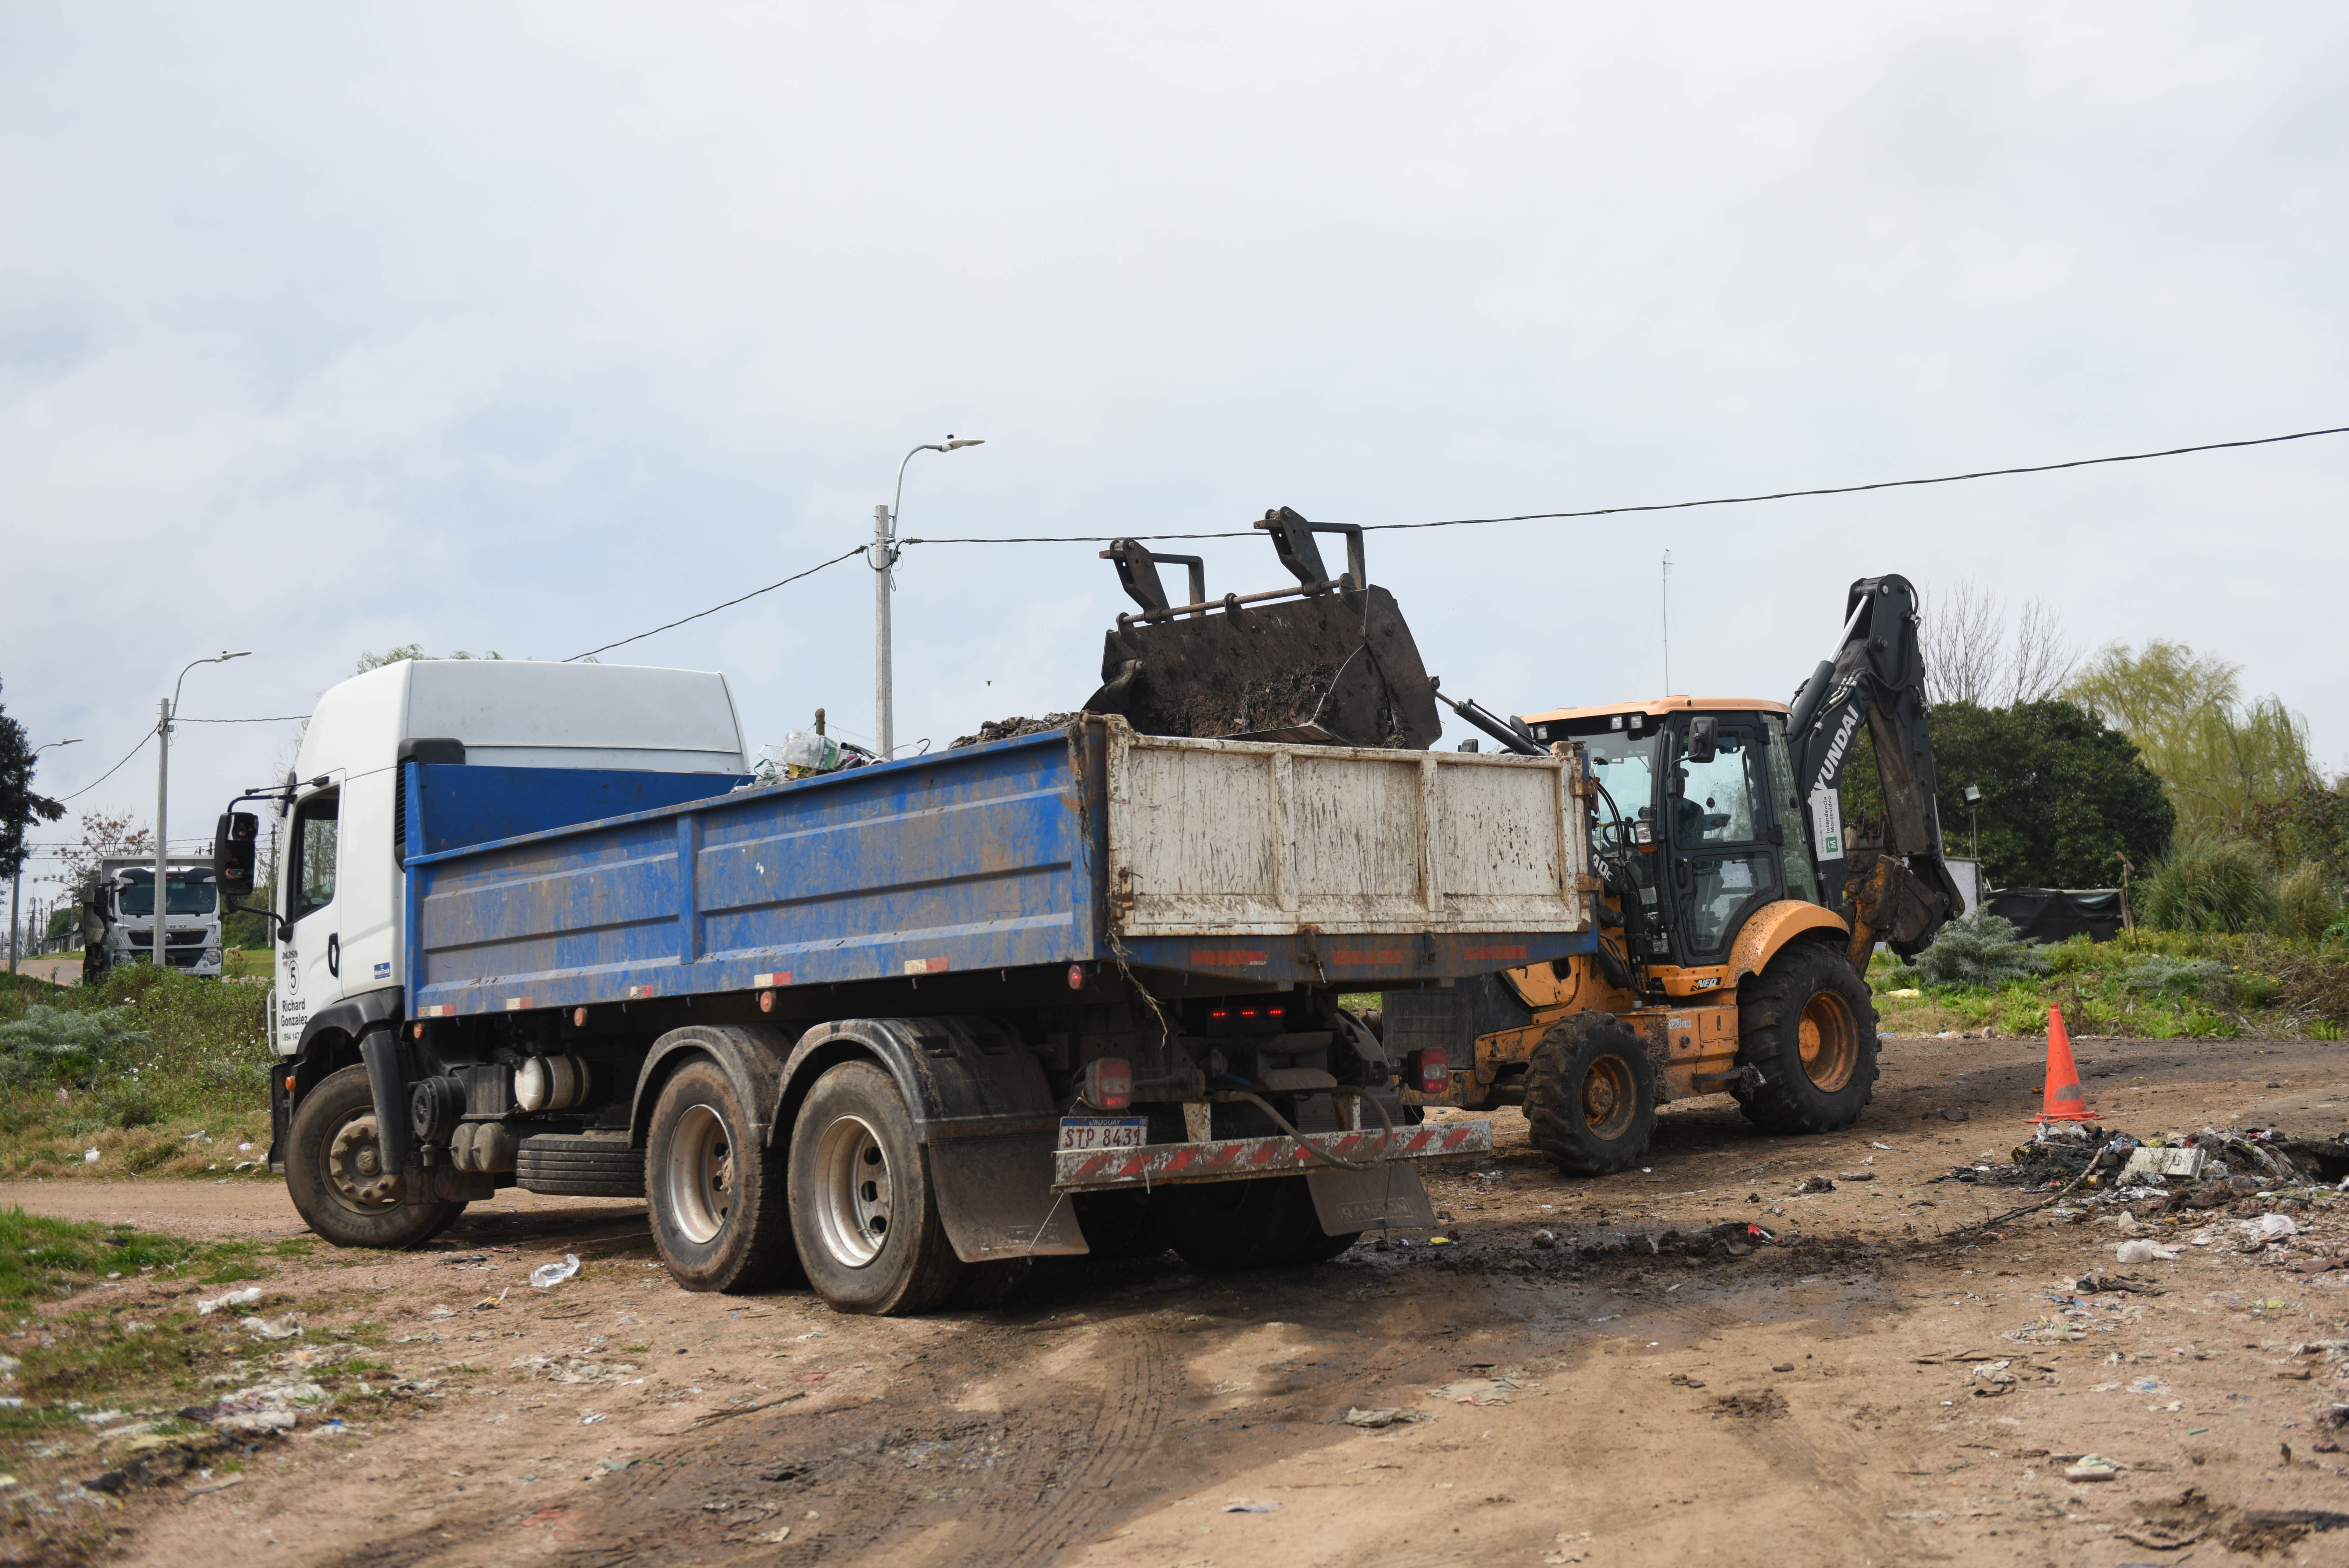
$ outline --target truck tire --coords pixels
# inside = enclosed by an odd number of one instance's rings
[[[1305,1178],[1300,1175],[1171,1186],[1160,1189],[1153,1199],[1161,1235],[1185,1262],[1202,1272],[1223,1272],[1261,1269],[1334,1256],[1334,1252],[1318,1250],[1339,1240],[1323,1235]]]
[[[521,1139],[516,1153],[515,1183],[527,1190],[541,1194],[635,1199],[646,1197],[646,1151],[632,1147],[625,1133],[607,1136],[572,1134],[536,1134]]]
[[[1749,1121],[1775,1134],[1811,1134],[1840,1129],[1857,1121],[1870,1099],[1878,1070],[1878,1024],[1870,991],[1840,953],[1823,942],[1797,940],[1780,951],[1759,976],[1747,980],[1740,989],[1740,1061],[1758,1069],[1763,1082],[1754,1086],[1733,1085],[1732,1092]]]
[[[1031,1272],[1031,1262],[1025,1258],[1010,1258],[965,1264],[962,1281],[950,1293],[944,1304],[955,1310],[983,1310],[1002,1306],[1025,1283]]]
[[[880,1315],[909,1315],[940,1305],[963,1283],[967,1268],[957,1256],[939,1217],[927,1165],[915,1134],[913,1121],[890,1075],[869,1062],[851,1060],[827,1070],[810,1091],[799,1112],[791,1144],[789,1192],[793,1232],[802,1267],[815,1293],[837,1311]]]
[[[688,1291],[745,1293],[782,1282],[790,1277],[792,1256],[781,1162],[764,1144],[757,1119],[737,1096],[730,1078],[717,1064],[701,1057],[679,1066],[664,1085],[652,1114],[643,1169],[656,1247],[676,1282]]]
[[[1647,1147],[1657,1116],[1654,1070],[1643,1043],[1621,1020],[1604,1012],[1582,1012],[1562,1019],[1547,1031],[1528,1063],[1525,1110],[1536,1147],[1563,1172],[1590,1175],[1614,1174],[1634,1166]]]
[[[465,1209],[464,1202],[409,1202],[397,1195],[397,1182],[380,1169],[373,1100],[364,1066],[353,1064],[330,1075],[301,1100],[292,1117],[285,1165],[289,1198],[316,1234],[336,1246],[403,1251],[422,1244],[451,1223]]]

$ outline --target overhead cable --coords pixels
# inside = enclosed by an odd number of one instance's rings
[[[2349,427],[2334,427],[2267,437],[2197,444],[2170,449],[1940,475],[1698,500],[1421,522],[1362,524],[1365,532],[1482,525],[1522,521],[1573,519],[1729,505],[1950,483],[1994,477],[2035,473],[2285,442],[2349,432]],[[1119,536],[1144,541],[1250,537],[1256,529],[1215,532],[1120,535],[907,538],[902,544],[1107,543]]]
[[[605,651],[651,637],[739,604],[812,575],[855,556],[866,553],[870,546],[861,545],[831,559],[774,583],[647,631],[602,646],[567,659],[563,662],[574,662]]]

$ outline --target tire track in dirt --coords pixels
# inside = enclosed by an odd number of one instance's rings
[[[956,1561],[976,1563],[1048,1563],[1082,1534],[1123,1510],[1108,1493],[1117,1478],[1147,1463],[1184,1381],[1168,1344],[1161,1334],[1116,1334],[1101,1400],[1083,1430],[1064,1432],[1046,1471],[1037,1476],[1037,1466],[1024,1465],[1015,1471],[1014,1481],[1040,1480],[1031,1506],[1014,1494],[1003,1501],[1013,1511],[1008,1526],[959,1553]]]

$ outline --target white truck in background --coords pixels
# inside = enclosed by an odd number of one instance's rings
[[[82,889],[81,907],[84,950],[83,983],[92,983],[117,965],[152,961],[155,946],[154,869],[152,857],[106,858]],[[187,857],[166,861],[163,961],[171,968],[214,979],[222,973],[223,955],[220,886],[211,860]]]

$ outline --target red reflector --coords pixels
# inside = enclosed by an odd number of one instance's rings
[[[1088,1064],[1080,1077],[1079,1095],[1087,1104],[1104,1110],[1124,1109],[1131,1105],[1133,1081],[1130,1063],[1123,1059],[1104,1058]]]
[[[1422,1094],[1442,1094],[1449,1088],[1448,1055],[1443,1049],[1426,1048],[1407,1054],[1404,1059],[1404,1077],[1407,1085]]]
[[[1071,964],[1067,971],[1067,979],[1070,989],[1073,991],[1082,989],[1084,982],[1084,973],[1081,965]]]

